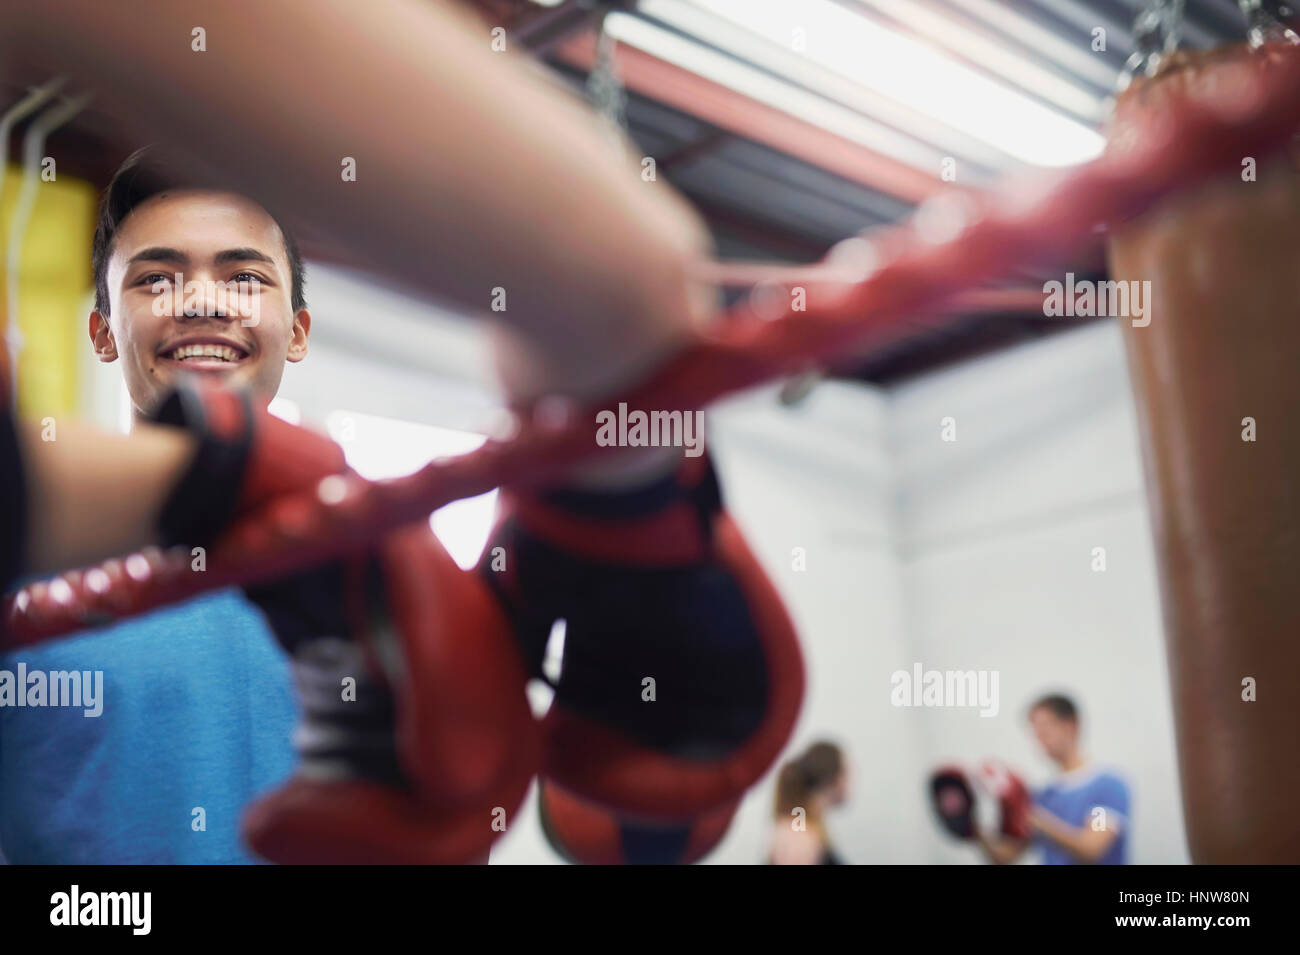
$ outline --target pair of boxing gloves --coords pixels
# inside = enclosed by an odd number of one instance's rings
[[[743,792],[767,770],[792,731],[802,696],[803,670],[796,637],[782,604],[723,509],[715,474],[705,458],[695,458],[659,480],[615,493],[565,491],[531,494],[502,492],[502,514],[478,570],[464,572],[449,558],[425,520],[387,535],[379,544],[303,574],[247,589],[291,657],[303,716],[295,738],[299,770],[288,784],[251,806],[243,830],[253,850],[271,861],[294,863],[453,863],[480,860],[512,820],[534,776],[539,778],[543,829],[559,852],[576,862],[694,862],[722,838]],[[157,413],[158,422],[186,427],[199,438],[194,461],[162,510],[159,535],[164,544],[207,545],[238,521],[277,524],[277,511],[326,478],[352,480],[340,449],[326,438],[275,419],[231,391],[184,389],[170,396]],[[534,719],[525,694],[528,679],[541,676],[547,640],[559,620],[565,623],[565,653],[553,704],[543,720]]]
[[[1028,788],[1018,776],[995,761],[984,761],[974,779],[959,765],[946,765],[935,770],[930,777],[929,788],[932,806],[941,825],[953,836],[967,840],[977,838],[976,822],[978,801],[977,790],[982,790],[997,801],[999,813],[999,832],[1006,837],[1018,840],[1029,839],[1032,833],[1029,816],[1034,802]]]
[[[803,668],[794,629],[778,596],[722,507],[717,477],[706,458],[685,459],[674,472],[630,490],[503,493],[500,516],[478,569],[466,573],[453,563],[425,521],[390,535],[371,553],[250,592],[293,657],[305,718],[297,736],[302,763],[293,782],[252,807],[244,830],[254,850],[275,862],[460,862],[481,859],[510,822],[536,776],[544,830],[559,853],[576,862],[682,863],[697,860],[720,841],[743,794],[775,760],[793,728],[802,697]],[[529,678],[543,678],[543,662],[556,621],[565,621],[565,648],[553,703],[544,720],[534,720],[525,692]],[[271,421],[264,439],[285,446],[268,454],[251,443],[248,494],[267,484],[256,462],[296,454],[325,464],[329,455],[301,449],[311,439]],[[377,706],[339,701],[339,682],[348,672]],[[161,416],[195,427],[203,413],[172,408]]]

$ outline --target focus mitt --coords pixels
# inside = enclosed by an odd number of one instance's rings
[[[964,771],[958,767],[950,765],[939,768],[931,775],[929,787],[933,807],[942,826],[955,837],[968,840],[975,838],[975,794]]]

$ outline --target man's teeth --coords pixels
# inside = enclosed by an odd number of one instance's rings
[[[231,362],[238,361],[241,357],[241,353],[228,346],[220,345],[202,344],[196,345],[182,346],[170,352],[169,357],[180,361],[198,358],[216,359]]]

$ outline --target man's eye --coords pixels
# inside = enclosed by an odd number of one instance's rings
[[[151,273],[141,277],[140,284],[151,286],[160,283],[168,283],[171,281],[170,276],[162,273]]]
[[[242,283],[259,284],[263,281],[259,275],[249,272],[241,272],[234,276],[235,280]]]

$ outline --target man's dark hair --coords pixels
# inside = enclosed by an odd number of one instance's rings
[[[95,284],[95,309],[109,316],[109,298],[107,286],[107,265],[116,233],[132,211],[151,197],[168,190],[183,188],[197,188],[187,183],[148,147],[143,147],[127,158],[117,170],[105,192],[101,203],[92,246],[92,266]],[[276,219],[283,239],[292,280],[291,305],[295,312],[305,307],[305,270],[301,254],[293,235]]]
[[[1049,694],[1038,699],[1029,708],[1030,714],[1039,709],[1046,709],[1059,719],[1079,723],[1079,709],[1072,699],[1064,695],[1058,694]]]

